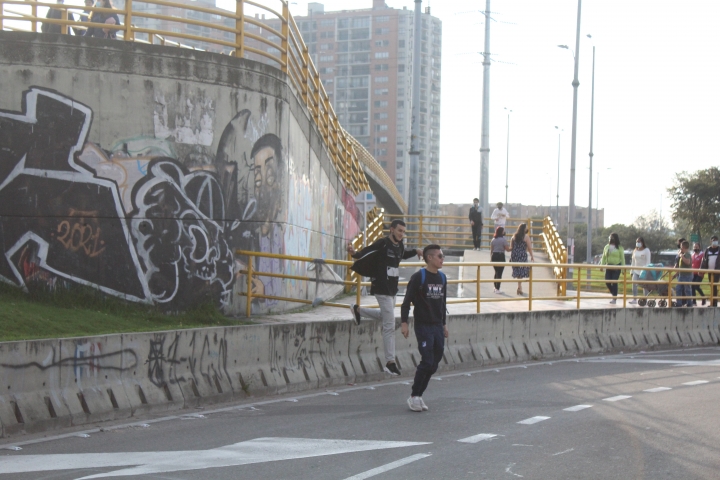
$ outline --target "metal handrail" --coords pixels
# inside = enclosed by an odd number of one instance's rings
[[[641,267],[642,270],[663,272],[664,274],[659,281],[639,281],[628,280],[628,272],[639,269],[635,266],[614,266],[587,264],[577,265],[578,273],[573,279],[542,279],[534,278],[533,272],[535,268],[553,268],[555,264],[551,263],[483,262],[445,262],[444,266],[449,267],[453,266],[477,269],[476,279],[448,279],[447,284],[475,284],[478,293],[482,284],[489,283],[517,283],[518,279],[481,279],[481,268],[489,269],[500,266],[507,267],[529,267],[529,278],[519,281],[528,285],[528,296],[505,298],[485,298],[478,294],[474,297],[449,299],[447,304],[476,303],[476,313],[480,313],[482,303],[511,302],[527,302],[528,311],[532,311],[534,301],[547,300],[575,301],[577,310],[581,308],[582,301],[587,300],[608,299],[608,295],[581,295],[583,285],[590,286],[594,281],[581,276],[582,270],[601,270],[608,269],[621,270],[622,274],[618,280],[600,280],[606,284],[615,284],[622,285],[622,307],[626,307],[629,299],[645,299],[646,297],[627,295],[628,286],[637,285],[662,285],[668,287],[666,296],[660,297],[651,297],[652,302],[659,298],[659,306],[673,306],[672,299],[688,300],[698,297],[673,295],[673,286],[681,285],[692,285],[694,282],[677,282],[673,273],[686,273],[690,272],[713,273],[708,277],[710,288],[710,296],[700,298],[707,298],[712,306],[718,299],[714,293],[718,285],[714,276],[720,276],[719,270],[660,267]],[[237,294],[246,297],[246,316],[250,318],[253,298],[344,308],[349,308],[348,304],[333,302],[321,302],[295,298],[252,293],[252,277],[269,277],[300,280],[311,282],[323,282],[312,278],[273,272],[255,272],[253,257],[257,257],[315,263],[319,262],[330,265],[350,267],[353,262],[342,260],[330,260],[238,250],[235,254],[248,257],[247,269],[239,271],[239,275],[245,275],[246,291]],[[533,294],[533,286],[545,283],[560,283],[577,287],[575,293],[546,297]],[[353,280],[332,281],[336,284],[342,284],[356,289],[356,303],[360,304],[362,286],[369,286],[371,282],[363,282],[361,277],[357,276]],[[426,264],[419,262],[402,263],[403,267],[420,267]],[[408,281],[399,282],[399,286],[406,286]]]
[[[320,80],[320,76],[310,57],[309,52],[296,23],[290,14],[287,0],[277,0],[283,8],[275,9],[252,0],[236,0],[236,7],[234,12],[223,9],[176,3],[168,0],[126,0],[124,9],[111,9],[96,7],[84,7],[31,0],[0,0],[0,30],[16,28],[4,26],[4,20],[30,23],[30,31],[38,32],[38,23],[56,24],[61,26],[61,33],[67,34],[70,27],[98,27],[98,23],[68,20],[68,11],[75,13],[85,10],[91,12],[115,13],[123,20],[120,25],[103,24],[102,28],[117,31],[122,40],[175,45],[179,47],[188,47],[167,38],[176,38],[202,42],[216,46],[221,52],[240,58],[247,58],[248,54],[259,55],[276,64],[290,78],[290,83],[304,103],[326,145],[331,160],[347,189],[355,195],[370,188],[359,159],[359,153],[350,135],[343,130]],[[156,29],[142,28],[133,23],[133,18],[146,18],[207,28],[211,32],[236,34],[234,40]],[[219,21],[209,22],[188,18],[152,13],[132,8],[137,3],[176,8],[180,11],[191,11],[219,16]],[[279,29],[274,28],[265,21],[248,16],[245,11],[248,6],[259,9],[273,17],[280,25]],[[63,11],[61,19],[49,19],[37,15],[37,7],[47,7]],[[30,14],[6,11],[5,5],[19,5],[32,8]],[[278,38],[277,42],[249,30],[260,28]],[[380,177],[384,185],[394,196],[395,187],[388,177]],[[377,161],[371,156],[361,160],[375,171]],[[275,49],[279,53],[273,54],[252,45],[248,41]],[[148,40],[136,40],[136,34],[147,35]]]

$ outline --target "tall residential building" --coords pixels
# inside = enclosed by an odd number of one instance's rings
[[[372,0],[372,8],[356,10],[326,11],[321,3],[308,3],[308,15],[295,17],[296,21],[340,121],[344,128],[372,153],[394,182],[405,201],[409,203],[410,171],[410,142],[412,115],[412,82],[413,68],[420,68],[421,77],[420,127],[418,185],[419,198],[418,213],[428,215],[438,214],[439,193],[439,152],[442,24],[440,20],[431,16],[428,8],[422,15],[422,33],[421,56],[419,63],[413,59],[414,13],[412,9],[395,9],[387,7],[384,0]]]

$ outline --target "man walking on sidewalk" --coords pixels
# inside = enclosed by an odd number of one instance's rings
[[[371,295],[375,296],[380,309],[364,308],[352,303],[350,308],[356,323],[359,325],[362,317],[381,320],[386,365],[384,371],[393,375],[401,375],[395,360],[395,317],[394,313],[395,299],[398,289],[399,265],[401,260],[423,255],[421,249],[405,249],[403,242],[406,226],[402,220],[393,220],[390,227],[390,234],[359,251],[355,251],[351,243],[347,248],[348,253],[356,260],[351,269],[360,275],[371,278]]]
[[[411,392],[411,396],[406,400],[411,411],[421,412],[429,410],[422,397],[431,377],[437,370],[440,362],[443,357],[445,339],[449,334],[446,324],[446,293],[447,281],[445,275],[439,270],[443,267],[444,256],[440,246],[433,244],[424,248],[423,255],[427,267],[413,274],[408,284],[407,291],[401,309],[401,332],[406,339],[409,335],[408,318],[411,302],[413,305],[414,329],[421,358],[421,362],[417,367]]]

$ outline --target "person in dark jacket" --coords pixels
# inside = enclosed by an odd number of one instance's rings
[[[401,310],[401,333],[407,339],[409,335],[408,318],[411,302],[414,306],[413,314],[414,320],[414,328],[419,352],[421,356],[421,362],[417,367],[410,397],[406,400],[410,410],[418,412],[427,411],[428,407],[423,400],[422,396],[429,383],[431,377],[437,370],[440,362],[443,357],[445,339],[449,334],[446,322],[446,312],[447,282],[443,273],[439,271],[443,267],[444,256],[439,245],[434,244],[426,246],[423,252],[423,257],[427,265],[423,271],[417,272],[411,276]]]
[[[120,25],[120,21],[118,16],[115,12],[110,13],[94,11],[90,14],[89,21],[93,23],[97,23],[109,25]],[[118,30],[100,27],[90,27],[84,36],[110,39],[117,39],[117,31]],[[94,7],[112,9],[114,8],[110,0],[97,0]]]
[[[53,33],[58,34],[62,33],[62,26],[59,24],[51,23],[47,23],[43,22],[40,30],[44,33]],[[46,14],[46,18],[51,19],[62,19],[62,9],[50,8]],[[68,12],[68,20],[75,21],[75,18],[72,12]],[[64,0],[57,0],[57,4],[64,4]]]
[[[479,250],[481,243],[481,238],[483,223],[483,212],[479,205],[479,199],[475,198],[473,201],[473,205],[470,209],[469,214],[469,220],[471,225],[472,235],[474,250]]]
[[[701,266],[702,269],[714,270],[716,272],[708,274],[708,279],[714,284],[713,289],[713,299],[712,306],[715,307],[718,305],[718,284],[720,281],[720,247],[717,234],[711,237],[711,245],[705,250]]]
[[[371,294],[375,296],[380,309],[363,308],[355,304],[350,304],[350,309],[358,326],[362,316],[382,321],[382,330],[386,365],[384,371],[393,375],[401,375],[395,360],[395,299],[398,289],[399,265],[401,260],[423,255],[421,249],[406,249],[403,243],[406,225],[402,220],[393,220],[390,227],[390,234],[378,240],[359,251],[355,251],[351,243],[346,250],[356,261],[351,268],[362,275],[371,277]]]

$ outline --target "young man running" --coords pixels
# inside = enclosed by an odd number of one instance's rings
[[[393,220],[390,227],[390,234],[357,252],[353,248],[352,244],[348,244],[347,251],[356,260],[351,268],[361,275],[371,277],[371,295],[375,296],[380,309],[364,308],[352,303],[350,308],[356,323],[360,324],[361,317],[366,317],[382,321],[382,330],[386,365],[383,371],[393,375],[401,375],[395,360],[395,299],[398,289],[399,265],[401,260],[423,255],[421,249],[405,249],[403,242],[406,226],[402,220]]]
[[[423,251],[423,257],[427,265],[424,269],[413,274],[408,284],[407,291],[401,309],[401,317],[402,321],[401,332],[406,339],[409,335],[408,318],[411,303],[413,304],[414,328],[421,357],[421,361],[416,370],[411,395],[407,400],[410,410],[418,412],[427,411],[428,407],[423,401],[422,396],[429,383],[431,377],[437,370],[444,353],[444,341],[449,334],[446,324],[446,293],[447,281],[445,275],[439,271],[443,267],[444,256],[440,246],[434,244],[426,247]]]

